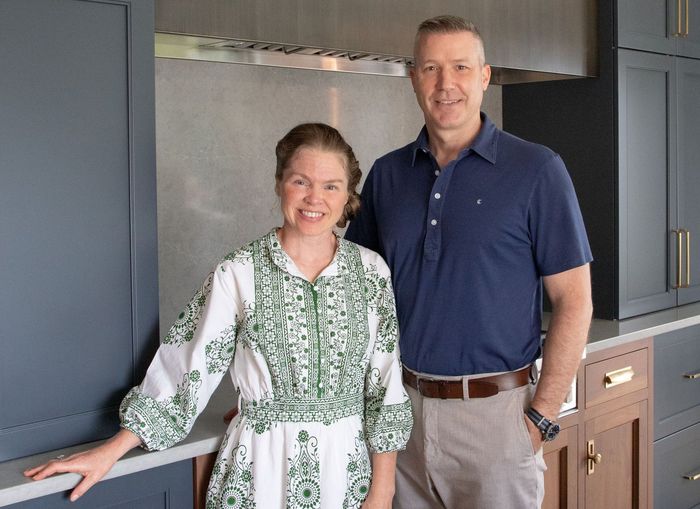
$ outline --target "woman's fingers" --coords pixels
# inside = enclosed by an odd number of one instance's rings
[[[35,468],[32,473],[27,472],[27,476],[31,477],[35,480],[41,480],[57,473],[74,472],[79,472],[73,460],[69,458],[70,459],[54,459],[45,464]]]
[[[27,477],[31,477],[44,468],[49,464],[45,463],[40,465],[27,469],[22,473]]]
[[[102,476],[96,476],[88,474],[83,479],[73,490],[70,495],[70,499],[73,503],[75,501],[83,495],[95,484],[100,480]]]

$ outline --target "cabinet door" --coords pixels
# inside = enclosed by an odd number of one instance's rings
[[[700,507],[700,423],[665,438],[654,443],[654,493],[655,507],[666,509],[686,509]]]
[[[675,201],[676,187],[668,182],[676,182],[675,81],[673,57],[625,50],[618,50],[618,82],[619,226],[619,319],[676,306],[676,291],[672,287],[676,266],[671,255],[674,235],[670,231],[676,223]]]
[[[578,426],[572,426],[562,430],[555,440],[544,444],[544,458],[547,468],[545,475],[545,495],[541,509],[575,509],[577,505],[577,460]]]
[[[140,379],[153,347],[157,347],[158,302],[155,197],[153,38],[153,5],[152,1],[1,0],[0,5],[0,171],[0,311],[0,343],[0,461],[107,437],[117,430],[116,410],[126,390]]]
[[[678,293],[679,304],[700,301],[700,273],[697,262],[700,258],[700,145],[699,141],[700,137],[700,60],[676,58],[677,66],[678,111],[677,115],[678,157],[678,227],[689,231],[689,245],[690,259],[686,258],[688,253],[684,248],[682,277],[684,285],[689,282],[689,288],[683,288]],[[700,3],[697,3],[697,15],[700,15]],[[693,266],[696,270],[694,274]]]
[[[169,509],[189,509],[193,508],[192,481],[192,460],[185,460],[179,462],[99,482],[75,503],[68,499],[69,492],[50,495],[10,505],[6,509]]]
[[[681,7],[684,16],[681,20],[682,30],[685,34],[677,39],[677,55],[696,58],[700,58],[700,2],[697,0],[682,0]]]
[[[594,454],[600,454],[600,462],[593,465],[593,472],[587,471],[585,477],[585,508],[590,509],[612,509],[647,508],[648,423],[647,418],[647,400],[637,403],[586,421],[585,426],[585,439],[587,448],[592,442]]]
[[[654,340],[654,434],[656,440],[692,425],[700,422],[700,325],[690,327],[659,335]]]
[[[638,49],[669,54],[674,54],[676,47],[676,36],[673,35],[678,29],[677,0],[618,0],[617,29],[618,46],[624,48]]]

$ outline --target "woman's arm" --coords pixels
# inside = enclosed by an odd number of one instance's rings
[[[395,492],[395,475],[397,455],[397,451],[381,453],[372,453],[372,479],[370,489],[367,497],[362,505],[362,509],[391,509],[393,497]]]
[[[70,496],[70,501],[75,501],[105,476],[116,462],[127,452],[140,444],[140,439],[130,431],[121,429],[118,433],[101,445],[83,452],[74,454],[64,459],[53,459],[48,462],[24,471],[24,475],[35,480],[40,480],[57,473],[73,472],[83,476],[83,480],[74,488]]]

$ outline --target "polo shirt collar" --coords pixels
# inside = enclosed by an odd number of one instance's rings
[[[461,151],[458,159],[465,157],[471,150],[492,164],[496,164],[498,129],[484,112],[480,113],[482,124],[480,131],[471,146],[467,147]],[[416,156],[419,151],[426,153],[430,152],[427,129],[424,125],[414,143],[413,154],[411,165],[415,167]]]

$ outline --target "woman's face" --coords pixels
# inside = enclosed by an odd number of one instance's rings
[[[277,186],[277,191],[281,199],[281,209],[284,216],[285,233],[305,237],[321,236],[330,233],[341,217],[348,199],[348,178],[342,154],[301,146],[293,155],[288,166],[283,173],[281,182]]]

